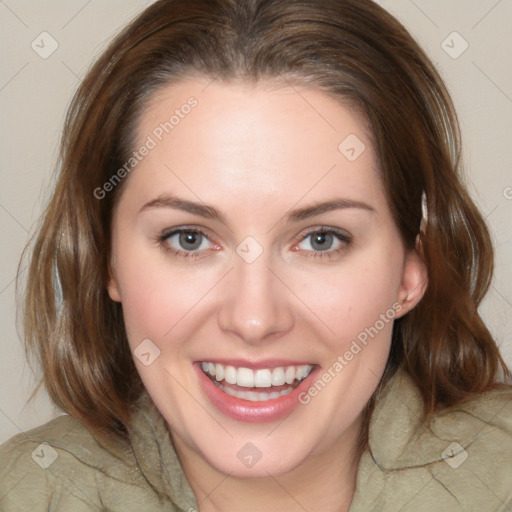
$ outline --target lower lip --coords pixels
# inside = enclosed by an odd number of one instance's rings
[[[297,408],[301,404],[298,397],[304,391],[310,387],[310,383],[319,369],[319,367],[314,368],[308,376],[295,388],[287,394],[278,398],[259,402],[255,402],[234,397],[225,393],[214,384],[206,375],[202,370],[199,363],[193,363],[198,373],[201,386],[204,392],[215,407],[223,414],[228,417],[237,421],[255,423],[261,423],[277,421],[287,416]],[[268,388],[262,388],[262,391],[268,391]]]

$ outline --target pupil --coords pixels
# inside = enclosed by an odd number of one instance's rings
[[[180,235],[180,243],[184,248],[189,249],[195,249],[200,246],[201,241],[199,233],[187,232],[182,232]]]
[[[314,236],[312,245],[315,249],[320,250],[324,250],[329,247],[332,243],[332,239],[333,235],[330,233],[318,233]],[[314,247],[316,243],[318,247]]]

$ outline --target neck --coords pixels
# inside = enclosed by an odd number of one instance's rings
[[[195,495],[201,512],[231,512],[235,510],[243,510],[247,512],[271,512],[315,510],[326,512],[348,512],[355,490],[357,470],[360,455],[358,445],[360,422],[356,422],[349,431],[344,432],[333,446],[319,454],[308,456],[301,464],[290,471],[279,475],[268,474],[268,477],[240,478],[220,472],[206,462],[202,456],[181,442],[173,433],[174,443],[186,476]]]

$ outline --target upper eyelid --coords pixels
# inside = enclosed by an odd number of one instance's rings
[[[336,235],[346,235],[347,237],[351,237],[352,235],[347,231],[341,228],[337,228],[325,226],[319,226],[319,227],[308,229],[304,232],[302,232],[300,236],[308,236],[314,233],[320,232],[333,233]]]
[[[177,227],[165,229],[161,231],[161,238],[167,238],[175,234],[183,232],[195,232],[200,233],[205,236],[209,238],[208,234],[206,229],[201,227],[187,226],[179,226]]]

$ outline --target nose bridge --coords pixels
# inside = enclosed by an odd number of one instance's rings
[[[225,331],[234,333],[248,343],[262,341],[271,335],[277,336],[290,330],[293,324],[293,312],[290,300],[286,293],[286,289],[270,269],[271,263],[269,255],[263,253],[253,260],[245,259],[243,255],[235,255],[233,270],[230,274],[230,278],[226,285],[228,289],[220,306],[218,318],[220,327]]]

